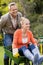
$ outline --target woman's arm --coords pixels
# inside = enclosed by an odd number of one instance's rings
[[[31,37],[31,42],[35,45],[37,46],[38,42],[34,37],[31,31],[30,39]]]
[[[19,55],[17,46],[18,40],[18,32],[16,30],[13,37],[12,49],[14,58],[15,57],[18,57]]]

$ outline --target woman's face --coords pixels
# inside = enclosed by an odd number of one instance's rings
[[[30,21],[29,20],[25,20],[25,21],[22,26],[24,30],[29,30],[30,28]]]

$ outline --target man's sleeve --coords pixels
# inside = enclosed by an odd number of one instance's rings
[[[2,16],[0,20],[0,33],[2,31],[2,27],[5,25],[6,21],[5,18],[6,20],[6,18]]]

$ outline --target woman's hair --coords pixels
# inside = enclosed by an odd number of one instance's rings
[[[21,25],[28,21],[30,22],[29,19],[25,18],[26,17],[21,17],[20,23]]]

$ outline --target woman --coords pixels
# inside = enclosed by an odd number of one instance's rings
[[[38,65],[37,64],[39,61],[41,57],[43,58],[43,56],[41,56],[40,55],[39,51],[37,47],[37,43],[33,36],[32,32],[30,30],[30,22],[27,18],[21,17],[21,22],[20,20],[21,25],[21,29],[16,30],[14,34],[13,42],[12,46],[13,50],[13,54],[14,56],[18,56],[22,54],[21,53],[27,58],[32,61],[34,65]]]

